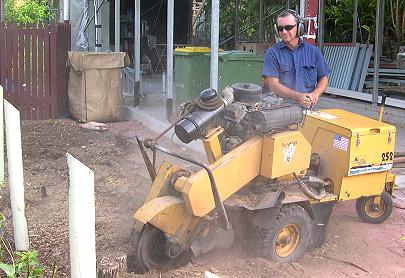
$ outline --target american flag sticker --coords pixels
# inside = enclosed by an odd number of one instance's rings
[[[349,142],[349,138],[344,137],[340,135],[336,134],[334,137],[333,142],[333,147],[334,147],[341,150],[346,151],[347,151]]]

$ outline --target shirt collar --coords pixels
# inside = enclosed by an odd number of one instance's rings
[[[277,46],[278,48],[289,47],[284,43],[286,42],[282,41],[278,43]],[[301,37],[299,37],[298,46],[302,45],[304,42],[303,38]]]

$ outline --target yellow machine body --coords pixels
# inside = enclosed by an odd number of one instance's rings
[[[310,163],[311,147],[307,140],[300,131],[289,131],[263,137],[263,143],[260,174],[265,177],[273,179],[296,172],[300,172],[306,170],[309,166]]]
[[[323,200],[310,199],[299,191],[287,193],[284,202],[298,202],[319,203],[337,200],[348,200],[366,196],[380,195],[387,183],[394,183],[395,176],[387,172],[392,166],[396,131],[394,126],[338,109],[330,109],[306,114],[303,124],[299,130],[282,132],[277,134],[253,137],[229,152],[223,155],[220,150],[218,138],[223,129],[213,129],[203,141],[209,162],[209,168],[212,172],[217,186],[221,201],[225,201],[257,177],[281,180],[293,179],[292,173],[300,174],[309,168],[311,154],[317,153],[320,157],[320,165],[318,171],[318,177],[332,181],[333,188],[328,188]],[[159,170],[144,204],[133,216],[142,224],[149,223],[176,239],[178,243],[188,244],[201,230],[201,223],[210,219],[210,213],[216,208],[208,174],[204,169],[188,175],[182,175],[172,184],[173,173],[184,170],[165,161]]]
[[[319,111],[310,113],[306,115],[301,131],[308,140],[312,147],[312,153],[317,153],[320,157],[320,165],[318,175],[322,178],[327,178],[332,180],[334,185],[333,193],[339,196],[339,200],[345,200],[356,199],[362,196],[369,196],[381,194],[386,183],[387,171],[392,168],[396,130],[394,126],[339,109],[326,109]]]
[[[213,173],[222,200],[225,200],[260,174],[262,143],[263,139],[260,137],[254,137],[220,158],[209,166]],[[176,190],[181,192],[187,208],[193,215],[202,217],[208,214],[215,206],[210,184],[209,178],[205,170],[201,170],[189,177],[181,177],[176,181],[175,186]]]

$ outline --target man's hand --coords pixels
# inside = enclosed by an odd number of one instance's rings
[[[317,103],[319,98],[326,89],[328,85],[328,76],[325,76],[319,80],[318,81],[316,86],[314,90],[308,94],[311,100],[311,106],[313,106]]]
[[[296,101],[297,99],[298,103],[305,107],[310,108],[312,104],[312,100],[310,96],[310,94],[306,93],[298,93],[297,96]]]
[[[309,105],[313,106],[318,102],[319,96],[317,93],[311,92],[313,93],[309,93],[308,96],[311,101],[311,104]]]

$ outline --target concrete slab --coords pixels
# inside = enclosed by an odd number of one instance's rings
[[[140,107],[133,107],[133,97],[124,97],[124,106],[122,106],[122,118],[125,120],[135,120],[141,123],[146,126],[151,130],[157,133],[160,133],[170,126],[170,124],[166,119],[166,111],[165,96],[159,96],[147,95],[141,99]],[[199,141],[194,141],[187,144],[182,143],[175,135],[173,129],[172,129],[166,133],[165,136],[175,143],[184,146],[200,153],[204,153],[203,144]]]

